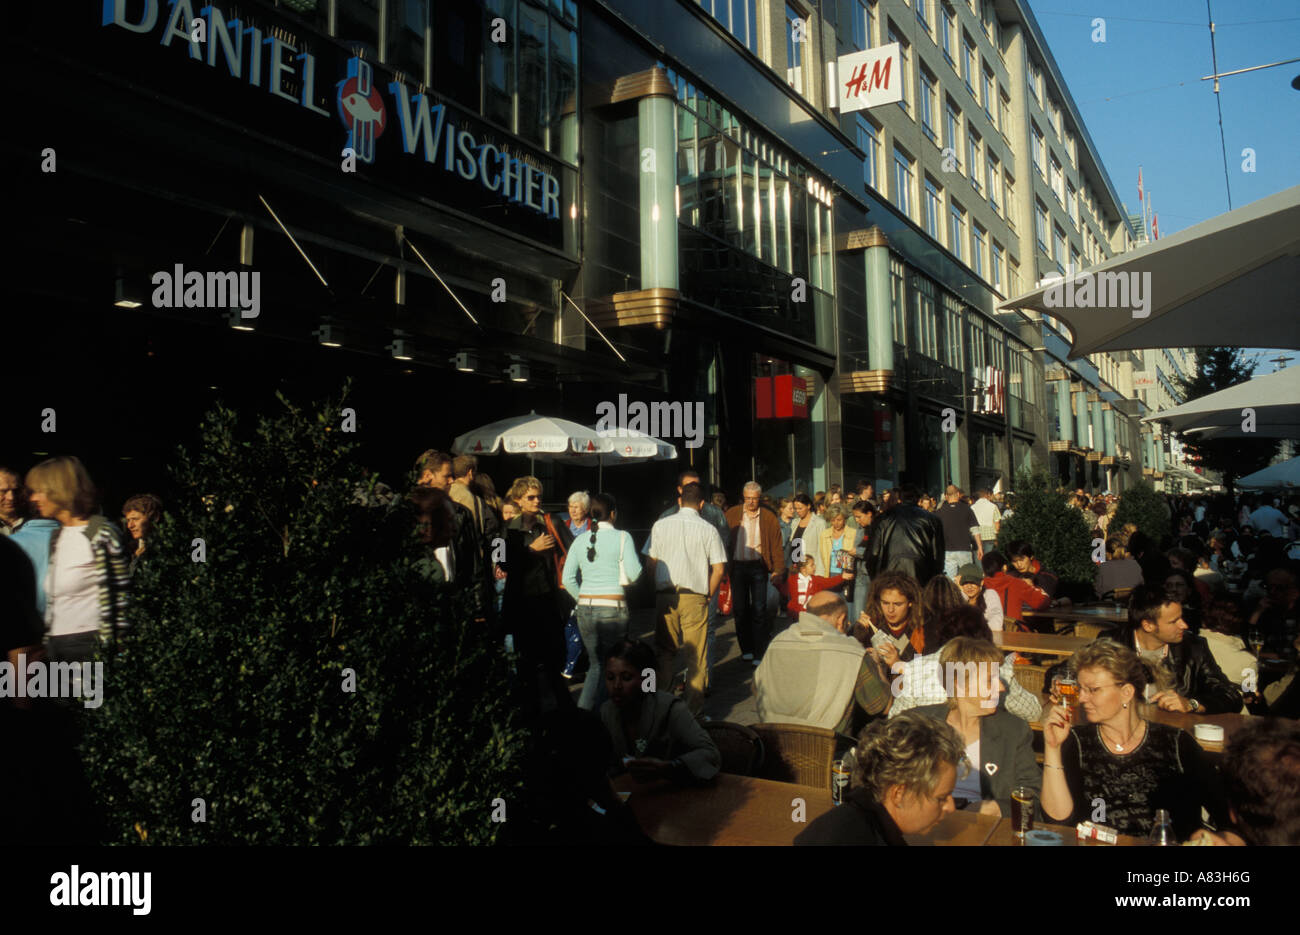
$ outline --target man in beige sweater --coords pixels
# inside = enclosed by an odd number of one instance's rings
[[[755,675],[758,713],[763,722],[807,725],[854,733],[871,717],[881,715],[888,709],[892,696],[875,657],[847,632],[851,625],[843,596],[831,590],[815,594],[795,623],[775,637]]]

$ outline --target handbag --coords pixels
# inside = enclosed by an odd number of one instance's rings
[[[544,514],[547,532],[555,542],[555,549],[553,555],[555,566],[557,588],[564,590],[563,572],[567,556],[567,551],[558,532],[555,528],[549,514]]]
[[[733,602],[729,575],[724,575],[718,594],[718,602],[719,614],[724,616],[732,614],[733,610]]]

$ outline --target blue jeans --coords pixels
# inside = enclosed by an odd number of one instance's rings
[[[733,561],[730,567],[731,583],[737,639],[742,653],[752,653],[757,659],[765,651],[770,637],[767,610],[767,588],[768,574],[763,563],[755,561]]]
[[[604,661],[607,654],[617,642],[628,637],[629,612],[626,603],[620,607],[608,606],[595,606],[579,603],[576,609],[577,625],[589,658],[589,665],[578,704],[583,710],[598,710],[607,697],[604,675]]]
[[[955,577],[962,566],[974,562],[972,551],[968,550],[966,551],[945,551],[944,556],[944,575],[950,579]]]
[[[580,658],[583,648],[583,643],[576,620],[576,611],[566,620],[565,633],[566,655],[565,659],[564,674],[571,677]]]
[[[865,609],[870,588],[870,578],[865,572],[865,562],[861,561],[856,564],[853,599],[850,603],[848,622],[850,626],[857,621],[859,616]]]

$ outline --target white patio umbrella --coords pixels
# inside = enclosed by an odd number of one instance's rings
[[[556,456],[555,461],[584,465],[596,465],[598,469],[598,486],[603,486],[603,467],[657,461],[675,460],[678,456],[677,448],[668,442],[632,429],[609,428],[590,431],[612,444],[610,451],[586,451]]]
[[[1142,421],[1168,423],[1174,431],[1192,434],[1199,438],[1240,437],[1291,437],[1300,427],[1300,367],[1293,367],[1262,376],[1144,417]],[[1242,426],[1249,414],[1242,414],[1247,408],[1254,411],[1254,433],[1244,431]]]
[[[535,412],[498,421],[463,434],[452,442],[452,453],[462,454],[488,455],[501,453],[512,454],[527,454],[530,458],[530,468],[534,458],[554,459],[569,455],[608,453],[614,449],[612,441],[602,437],[592,429],[571,421],[549,416],[539,416]]]
[[[1134,274],[1149,282],[1147,315],[1133,318],[1133,307],[1047,307],[1050,286],[1045,284],[1028,293],[1001,303],[1001,308],[1034,308],[1064,322],[1072,335],[1071,357],[1077,358],[1097,351],[1167,347],[1226,346],[1300,348],[1300,317],[1297,313],[1297,297],[1300,293],[1300,186],[1296,186],[1123,254],[1082,272],[1100,286],[1102,274],[1120,274],[1129,285]]]
[[[1262,469],[1244,477],[1237,481],[1237,487],[1257,489],[1290,488],[1300,487],[1300,456]]]

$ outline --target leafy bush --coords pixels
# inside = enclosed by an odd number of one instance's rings
[[[1023,539],[1031,543],[1043,568],[1057,575],[1063,583],[1091,584],[1096,569],[1091,560],[1092,538],[1089,525],[1078,510],[1069,505],[1066,495],[1050,487],[1047,472],[1039,471],[1034,473],[1022,472],[1017,475],[1015,507],[1011,517],[1002,522],[997,540],[999,549],[1005,552],[1012,542]]]
[[[113,843],[232,844],[490,843],[501,825],[491,821],[492,799],[517,793],[524,738],[512,714],[506,659],[449,589],[431,584],[420,572],[412,522],[400,502],[385,502],[375,478],[353,462],[354,436],[338,431],[338,404],[304,415],[280,397],[286,409],[274,417],[260,417],[250,437],[234,411],[219,406],[205,418],[196,452],[181,451],[172,472],[178,489],[135,577],[129,636],[105,667],[105,704],[87,717],[83,754]],[[206,803],[206,822],[193,821],[196,797]],[[206,562],[192,560],[196,538],[206,545]],[[344,691],[348,669],[355,673],[355,692]]]
[[[1118,533],[1127,522],[1135,524],[1138,530],[1162,547],[1171,539],[1170,517],[1165,510],[1165,503],[1162,495],[1155,491],[1149,482],[1142,480],[1121,495],[1109,528]]]

